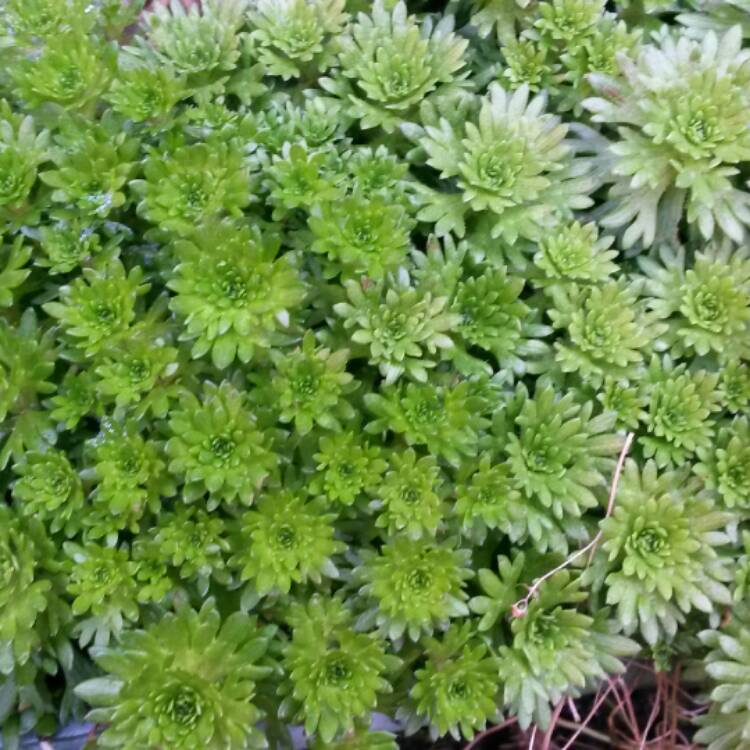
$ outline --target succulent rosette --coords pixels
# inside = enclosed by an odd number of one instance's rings
[[[619,489],[619,503],[612,516],[602,522],[603,536],[601,556],[607,602],[616,606],[625,631],[630,634],[638,628],[647,642],[654,644],[662,636],[674,636],[679,625],[693,609],[711,613],[714,603],[728,604],[731,596],[725,583],[732,578],[725,561],[716,550],[729,541],[722,530],[728,521],[726,514],[713,508],[698,480],[686,478],[684,473],[659,472],[655,463],[650,461],[641,469],[631,460],[627,465]]]
[[[56,730],[90,710],[99,746],[131,750],[289,750],[300,726],[310,750],[394,750],[400,745],[471,743],[500,728],[546,747],[581,744],[610,720],[615,745],[629,742],[605,692],[633,687],[631,658],[660,672],[634,691],[641,745],[705,744],[712,750],[750,750],[746,628],[750,561],[750,0],[0,0],[0,746],[17,750],[33,735],[57,746]],[[709,704],[692,732],[682,702],[686,694]],[[381,715],[398,722],[382,732]]]
[[[238,500],[241,504],[250,505],[262,484],[275,468],[278,461],[276,454],[265,447],[264,435],[248,406],[246,396],[226,381],[217,386],[208,382],[204,387],[204,396],[201,402],[191,393],[184,396],[181,410],[175,410],[170,421],[172,436],[166,443],[166,451],[169,458],[169,471],[183,479],[182,496],[190,503],[207,494],[210,509],[222,501],[230,503]]]
[[[89,718],[109,725],[99,741],[106,747],[135,748],[164,745],[184,749],[263,746],[262,733],[254,726],[263,714],[253,702],[257,690],[256,683],[272,672],[272,665],[263,658],[273,631],[246,615],[235,612],[223,620],[210,600],[198,611],[185,608],[174,614],[165,615],[158,623],[144,630],[134,630],[127,633],[118,649],[100,649],[95,656],[106,675],[79,684],[77,694],[96,707]],[[211,666],[204,664],[210,654]]]
[[[288,714],[298,704],[305,719],[305,728],[308,733],[316,732],[322,741],[330,743],[337,737],[356,730],[356,722],[365,718],[376,703],[378,693],[390,692],[391,688],[385,676],[400,665],[400,658],[386,653],[385,644],[376,634],[357,632],[352,628],[352,616],[338,599],[326,599],[314,595],[306,606],[296,605],[289,614],[293,637],[284,652],[284,665],[287,669],[289,682],[284,691],[290,693],[282,705],[282,714]]]

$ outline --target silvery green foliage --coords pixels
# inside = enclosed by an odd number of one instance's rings
[[[682,213],[690,225],[696,225],[706,241],[721,233],[741,243],[750,217],[750,195],[740,175],[740,166],[750,159],[748,84],[750,80],[750,52],[743,49],[740,27],[733,27],[720,37],[709,31],[700,42],[665,31],[659,40],[644,46],[632,59],[624,55],[620,60],[621,77],[597,79],[598,95],[582,102],[596,123],[612,123],[620,137],[605,146],[602,155],[608,165],[606,180],[614,183],[610,191],[611,207],[602,219],[605,226],[626,227],[622,243],[627,247],[640,240],[646,247],[653,243],[658,226],[663,237],[674,231]]]
[[[748,675],[750,656],[748,640],[748,613],[746,603],[739,604],[734,617],[724,628],[707,630],[700,633],[701,640],[709,650],[706,659],[706,671],[711,681],[710,706],[709,712],[697,719],[701,728],[695,737],[711,750],[745,749],[750,746],[747,703]]]
[[[574,210],[591,206],[590,192],[594,183],[587,177],[588,163],[585,159],[576,159],[572,144],[567,141],[568,128],[558,117],[545,111],[546,98],[543,94],[530,99],[527,85],[510,94],[497,83],[492,83],[487,95],[477,102],[475,116],[457,125],[445,117],[415,133],[419,143],[426,153],[428,165],[439,171],[441,179],[455,181],[463,205],[461,215],[467,212],[484,214],[491,225],[491,235],[512,244],[519,238],[540,240],[544,232],[560,218],[570,218]],[[453,222],[449,228],[463,235],[462,220]]]
[[[391,9],[384,0],[373,0],[371,14],[360,13],[339,40],[340,50],[338,58],[341,76],[321,81],[324,88],[346,101],[364,128],[381,127],[387,132],[393,132],[404,120],[408,121],[418,106],[430,95],[438,95],[451,84],[464,77],[466,41],[453,33],[453,17],[445,16],[436,23],[429,16],[420,23],[415,16],[408,13],[406,3],[401,0]]]
[[[45,737],[73,714],[106,724],[101,746],[139,750],[286,750],[289,721],[303,725],[315,750],[395,750],[395,735],[370,729],[371,711],[397,716],[404,729],[466,740],[503,716],[544,731],[556,705],[588,694],[635,655],[704,663],[712,702],[697,737],[717,750],[749,746],[747,606],[750,575],[750,261],[743,243],[750,220],[750,15],[745,0],[697,2],[566,0],[168,0],[6,0],[0,3],[0,600],[0,724],[4,748],[15,748],[27,728]],[[609,513],[610,482],[629,430],[635,437]],[[596,548],[557,568],[596,536]]]

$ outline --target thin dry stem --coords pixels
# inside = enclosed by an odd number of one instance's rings
[[[529,601],[535,596],[543,582],[567,567],[578,558],[590,551],[592,555],[602,536],[602,529],[589,541],[589,543],[572,554],[560,564],[535,580],[528,590],[526,596],[514,603],[511,608],[512,615],[518,618],[524,616],[527,610]],[[626,437],[617,462],[611,483],[605,519],[609,517],[613,511],[617,489],[624,464],[626,458],[635,435],[631,431]]]
[[[517,719],[514,717],[486,729],[474,737],[464,748],[464,750],[473,750],[479,746],[479,745],[485,738],[503,730],[516,723]]]
[[[563,750],[568,750],[574,747],[574,743],[578,737],[587,727],[606,698],[613,689],[613,684],[611,681],[606,689],[598,696],[586,717],[581,724],[563,747]]]
[[[533,750],[535,744],[537,732],[537,727],[535,726],[534,725],[531,735],[528,747],[528,750]]]
[[[546,731],[542,740],[541,750],[550,750],[551,745],[556,726],[562,710],[565,704],[563,700],[560,700],[554,709],[551,717],[549,726]]]
[[[658,714],[662,698],[663,688],[663,679],[661,675],[657,675],[657,689],[655,698],[647,722],[646,726],[640,738],[639,750],[645,750],[647,743],[649,734]]]
[[[579,721],[571,721],[562,718],[558,720],[558,726],[559,726],[565,729],[574,730],[576,733],[575,738],[582,734],[600,742],[610,743],[610,737],[602,732],[592,729]]]
[[[568,709],[573,717],[575,721],[580,723],[581,719],[580,715],[575,704],[575,702],[570,696],[567,700],[567,705]]]

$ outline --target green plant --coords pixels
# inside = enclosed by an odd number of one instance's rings
[[[662,253],[663,267],[651,259],[641,258],[641,267],[646,271],[649,302],[655,313],[668,322],[670,351],[676,354],[684,349],[701,356],[714,351],[729,359],[733,356],[748,357],[744,351],[750,319],[750,262],[742,252],[733,253],[726,247],[696,254],[692,267],[685,269],[685,259],[667,251]]]
[[[185,330],[181,337],[186,340],[196,340],[190,352],[193,357],[201,357],[210,351],[213,363],[220,368],[228,367],[235,358],[247,363],[259,348],[268,349],[278,337],[278,331],[289,326],[290,309],[304,299],[304,286],[285,256],[277,259],[278,243],[271,237],[263,237],[259,231],[227,223],[210,223],[188,240],[178,241],[174,249],[178,260],[168,285],[176,293],[170,302],[171,308],[185,319]],[[202,260],[209,247],[217,257],[208,269],[203,266]]]
[[[330,742],[342,730],[351,731],[356,727],[355,720],[364,718],[376,706],[378,693],[390,692],[390,686],[384,675],[401,665],[396,656],[386,654],[385,643],[373,634],[355,632],[351,627],[352,616],[338,599],[326,600],[314,595],[306,606],[295,605],[289,615],[293,636],[284,651],[284,664],[288,672],[290,683],[285,689],[290,693],[280,709],[286,715],[297,705],[307,733],[317,732],[323,742]]]
[[[581,577],[562,571],[535,580],[536,593],[513,603],[539,564],[520,552],[512,560],[501,556],[497,560],[498,574],[488,568],[477,572],[483,594],[470,600],[471,609],[482,616],[478,626],[479,632],[488,632],[498,647],[497,667],[503,687],[502,703],[517,716],[520,724],[526,726],[533,722],[545,728],[550,722],[549,698],[556,702],[562,698],[579,695],[590,681],[608,673],[620,673],[625,668],[620,658],[636,654],[639,647],[635,642],[617,633],[618,628],[608,620],[608,611],[605,607],[592,616],[579,608],[579,604],[587,598],[587,592],[583,590]]]
[[[596,488],[604,485],[621,439],[613,431],[612,414],[606,413],[593,416],[593,403],[578,404],[571,392],[560,396],[551,385],[539,382],[533,397],[522,384],[517,387],[514,395],[494,416],[493,431],[496,437],[492,442],[499,455],[510,467],[509,481],[502,483],[517,491],[505,497],[506,517],[504,528],[512,538],[530,539],[541,552],[550,547],[563,551],[567,549],[568,539],[580,539],[585,533],[579,521],[586,509],[597,506]]]
[[[208,508],[214,508],[221,500],[231,502],[237,499],[244,504],[249,505],[263,482],[275,467],[278,456],[264,446],[263,432],[257,427],[255,417],[247,409],[245,396],[225,380],[218,386],[208,383],[204,386],[204,398],[200,402],[192,392],[185,393],[181,400],[180,409],[173,412],[169,424],[172,436],[166,443],[166,452],[170,458],[169,471],[181,477],[184,483],[182,494],[187,502],[195,501],[209,493],[212,499]]]
[[[748,217],[747,193],[735,178],[738,166],[749,157],[746,122],[747,51],[742,49],[740,29],[735,26],[719,39],[710,31],[702,42],[664,35],[657,44],[644,46],[631,63],[620,62],[621,76],[599,80],[600,96],[583,101],[597,122],[618,123],[619,140],[606,146],[612,157],[608,180],[614,183],[611,191],[612,209],[603,222],[608,226],[627,227],[623,239],[626,247],[640,240],[647,246],[653,243],[658,225],[666,237],[675,222],[670,206],[675,202],[683,206],[688,223],[695,223],[706,240],[721,232],[741,242]]]
[[[18,62],[13,69],[13,77],[17,94],[31,107],[51,102],[68,107],[72,110],[90,109],[105,89],[112,74],[114,58],[112,47],[89,35],[74,31],[69,31],[61,34],[49,35],[38,55]]]
[[[425,639],[425,648],[427,657],[425,665],[415,672],[415,684],[409,693],[416,717],[435,728],[435,734],[441,735],[449,733],[455,737],[472,737],[475,731],[483,728],[488,720],[499,716],[497,695],[497,661],[489,652],[488,646],[480,641],[471,642],[471,631],[469,627],[449,629],[441,641],[434,638]]]
[[[241,540],[237,545],[237,552],[230,562],[238,570],[241,581],[252,581],[253,588],[262,596],[276,589],[287,594],[293,582],[305,584],[309,579],[320,584],[321,575],[337,578],[338,572],[331,559],[334,554],[345,550],[344,544],[334,538],[334,514],[326,513],[324,504],[318,500],[308,501],[303,492],[282,491],[269,493],[260,498],[256,509],[244,513],[237,527],[237,540],[248,539],[249,547],[243,551]]]
[[[592,223],[583,225],[578,221],[563,226],[539,243],[540,247],[532,259],[543,275],[540,284],[560,284],[565,282],[594,283],[606,281],[617,269],[617,265],[611,261],[617,256],[617,251],[609,249],[615,240],[610,236],[599,237],[596,224]]]
[[[538,696],[574,695],[585,687],[587,681],[607,673],[619,673],[624,668],[619,658],[637,653],[637,644],[622,636],[612,633],[603,616],[591,617],[575,609],[575,601],[582,599],[576,581],[568,582],[564,572],[558,580],[551,579],[537,601],[530,605],[527,613],[510,624],[513,635],[512,646],[500,650],[501,657],[508,656],[501,673],[507,680],[505,700],[517,713],[524,724],[534,719],[544,726],[548,720],[548,708],[545,701],[534,698],[534,693]]]
[[[30,115],[23,116],[12,111],[9,104],[4,101],[0,105],[0,164],[2,168],[3,179],[0,183],[0,214],[6,221],[18,213],[24,215],[25,202],[35,184],[38,166],[46,158],[49,133],[44,130],[37,132],[34,120]]]
[[[379,555],[369,552],[359,569],[359,575],[365,584],[360,592],[376,605],[370,609],[368,620],[374,620],[383,633],[393,640],[400,639],[406,634],[415,642],[423,632],[430,634],[437,625],[445,626],[451,618],[467,615],[465,583],[473,575],[468,565],[467,550],[457,549],[451,544],[440,544],[428,539],[415,542],[405,537],[397,537],[385,546]]]
[[[346,396],[357,389],[358,384],[346,370],[349,353],[346,349],[334,353],[324,347],[315,347],[315,336],[309,331],[303,338],[301,348],[290,353],[283,353],[277,350],[270,353],[275,363],[275,370],[267,400],[278,409],[280,421],[293,424],[298,434],[305,435],[317,425],[324,429],[340,430],[343,422],[348,422],[356,415]]]
[[[59,320],[70,339],[71,347],[87,356],[94,355],[127,333],[136,316],[136,305],[138,298],[148,290],[148,284],[142,283],[143,269],[138,266],[127,272],[121,261],[113,257],[99,268],[86,268],[73,284],[59,287],[60,301],[45,303],[44,308],[48,315]]]
[[[311,249],[326,256],[331,263],[331,271],[342,272],[347,275],[362,274],[375,279],[381,279],[387,271],[394,271],[405,259],[408,248],[410,224],[402,207],[377,197],[368,200],[360,193],[340,199],[333,199],[321,203],[314,208],[308,220],[309,226],[315,238]],[[315,201],[320,202],[320,190]]]
[[[303,726],[311,750],[395,750],[399,732],[468,740],[498,721],[550,748],[571,704],[597,705],[619,693],[630,657],[656,661],[655,701],[664,706],[689,662],[695,690],[714,690],[697,739],[717,750],[750,746],[743,631],[750,580],[750,263],[745,243],[750,219],[750,18],[745,0],[375,0],[3,0],[0,13],[0,730],[3,748],[18,750],[27,731],[51,738],[57,726],[86,715],[101,726],[101,746],[139,750],[288,750],[292,725]],[[375,731],[372,713],[396,719],[399,731]],[[678,744],[656,706],[651,729]],[[653,746],[655,735],[644,732],[614,743]]]
[[[350,303],[340,303],[333,308],[344,320],[344,328],[355,328],[351,336],[353,342],[368,346],[367,358],[378,365],[386,385],[393,384],[403,373],[420,382],[427,382],[427,370],[436,366],[442,351],[453,347],[453,342],[445,332],[458,324],[457,316],[446,311],[447,299],[443,297],[433,298],[429,291],[423,293],[411,286],[408,274],[402,270],[382,287],[368,283],[363,287],[353,280],[345,284]]]
[[[146,629],[127,632],[119,649],[101,649],[95,657],[106,674],[82,683],[77,687],[78,694],[96,707],[90,714],[91,719],[107,723],[108,727],[100,741],[106,747],[138,748],[146,744],[165,744],[184,748],[237,746],[263,747],[262,733],[254,727],[262,713],[252,701],[256,692],[256,683],[271,673],[273,668],[270,662],[262,663],[273,629],[261,627],[252,617],[235,612],[224,620],[209,599],[198,612],[186,607]],[[209,655],[211,664],[209,669],[203,662]]]
[[[250,14],[250,23],[253,28],[251,35],[259,49],[260,58],[269,73],[280,76],[284,79],[322,72],[332,64],[335,40],[342,30],[347,19],[344,0],[285,0],[281,4],[263,0]]]
[[[704,631],[700,633],[701,640],[709,649],[706,659],[706,668],[712,684],[710,711],[697,719],[701,728],[695,737],[711,750],[720,750],[731,747],[742,748],[747,745],[747,676],[749,653],[747,626],[748,613],[745,605],[740,605],[735,616],[724,628]]]
[[[233,70],[240,57],[240,38],[239,30],[243,23],[243,4],[237,0],[226,2],[208,0],[200,5],[193,4],[186,6],[178,0],[169,0],[169,3],[158,3],[144,18],[145,35],[137,37],[138,44],[130,50],[133,55],[143,58],[154,67],[161,65],[171,66],[178,74],[185,75],[192,86],[206,86],[221,80]]]
[[[704,479],[707,487],[717,491],[723,503],[729,508],[737,506],[741,509],[745,509],[750,493],[750,424],[747,419],[738,417],[731,421],[722,424],[717,433],[715,443],[709,448],[699,449],[700,462],[695,465],[695,472]]]
[[[607,603],[618,606],[618,614],[626,632],[632,633],[638,626],[647,642],[654,644],[661,637],[674,638],[679,624],[693,608],[711,612],[714,602],[729,604],[729,592],[724,584],[731,576],[716,548],[729,541],[721,531],[728,519],[722,512],[714,509],[695,480],[685,482],[684,474],[658,473],[654,461],[647,462],[641,471],[632,460],[626,467],[620,489],[620,501],[612,516],[603,522],[602,556]]]
[[[661,360],[657,356],[652,359],[645,382],[645,408],[640,414],[648,434],[642,438],[645,457],[653,457],[660,467],[682,462],[697,450],[709,447],[714,431],[714,423],[709,418],[712,412],[717,412],[716,395],[717,375],[704,371],[688,372],[686,364],[675,365],[668,355]]]
[[[69,608],[61,596],[64,577],[61,564],[52,553],[52,542],[47,536],[41,522],[35,519],[24,520],[7,507],[1,507],[0,548],[2,555],[0,599],[3,605],[0,620],[0,674],[11,675],[17,666],[23,666],[35,652],[44,652],[53,647],[52,640],[69,619]]]
[[[557,116],[544,112],[545,102],[543,95],[530,99],[527,86],[509,95],[499,84],[492,84],[488,94],[478,103],[476,114],[458,128],[446,117],[426,127],[418,140],[427,155],[427,163],[440,172],[441,179],[455,179],[464,206],[461,211],[488,212],[492,235],[512,244],[519,238],[540,240],[547,229],[560,218],[569,218],[574,209],[586,208],[590,203],[591,182],[584,176],[587,169],[586,161],[578,158],[565,138],[568,129]],[[463,230],[457,221],[451,228],[462,234]]]
[[[12,490],[14,500],[21,515],[35,517],[49,524],[50,531],[54,533],[64,529],[66,536],[72,536],[80,529],[81,521],[80,514],[83,508],[84,494],[81,480],[63,452],[52,450],[28,454],[23,461],[14,465],[13,469],[19,478],[14,484]]]
[[[564,372],[581,371],[594,386],[599,385],[604,377],[633,380],[644,374],[644,351],[652,351],[663,328],[647,314],[643,304],[638,304],[636,287],[631,283],[610,281],[599,286],[579,286],[575,284],[549,287],[548,291],[552,304],[549,314],[554,326],[565,330],[565,337],[555,343],[557,363]]]
[[[326,78],[321,81],[322,87],[349,102],[364,128],[382,127],[386,132],[393,132],[403,120],[407,120],[426,97],[462,78],[463,55],[468,43],[452,33],[452,17],[446,16],[435,26],[429,18],[420,24],[413,15],[408,14],[405,2],[392,3],[392,12],[384,0],[374,0],[371,16],[361,12],[348,30],[339,38],[340,50],[339,55],[340,75],[332,79]]]
[[[241,153],[232,143],[216,142],[190,145],[175,149],[173,153],[162,156],[156,151],[144,164],[144,178],[133,181],[131,187],[142,199],[138,205],[139,212],[150,222],[184,235],[189,235],[195,223],[226,215],[240,217],[242,208],[251,201],[249,175],[243,163]]]
[[[413,449],[407,449],[403,454],[393,453],[389,458],[389,469],[384,476],[378,489],[373,492],[377,499],[373,502],[372,507],[381,511],[375,523],[377,527],[387,528],[389,534],[403,533],[416,540],[425,535],[434,536],[441,525],[445,511],[440,467],[434,457],[430,456],[417,457]]]

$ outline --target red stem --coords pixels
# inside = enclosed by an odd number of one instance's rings
[[[576,732],[572,735],[564,746],[562,750],[568,750],[573,747],[574,742],[587,726],[593,718],[596,712],[600,707],[610,692],[615,688],[611,681],[606,690],[598,697],[587,715]]]
[[[658,711],[662,697],[662,693],[663,689],[662,685],[663,681],[663,674],[657,674],[657,684],[656,682],[657,692],[646,726],[642,735],[639,750],[645,750],[647,743],[648,735],[658,714]]]
[[[551,745],[554,732],[555,732],[557,721],[564,705],[564,699],[561,699],[555,707],[553,711],[548,729],[546,731],[542,740],[541,750],[550,750]]]
[[[473,750],[478,747],[481,742],[486,738],[516,723],[517,718],[513,717],[506,720],[483,731],[475,736],[472,741],[467,744],[464,748],[464,750]]]

